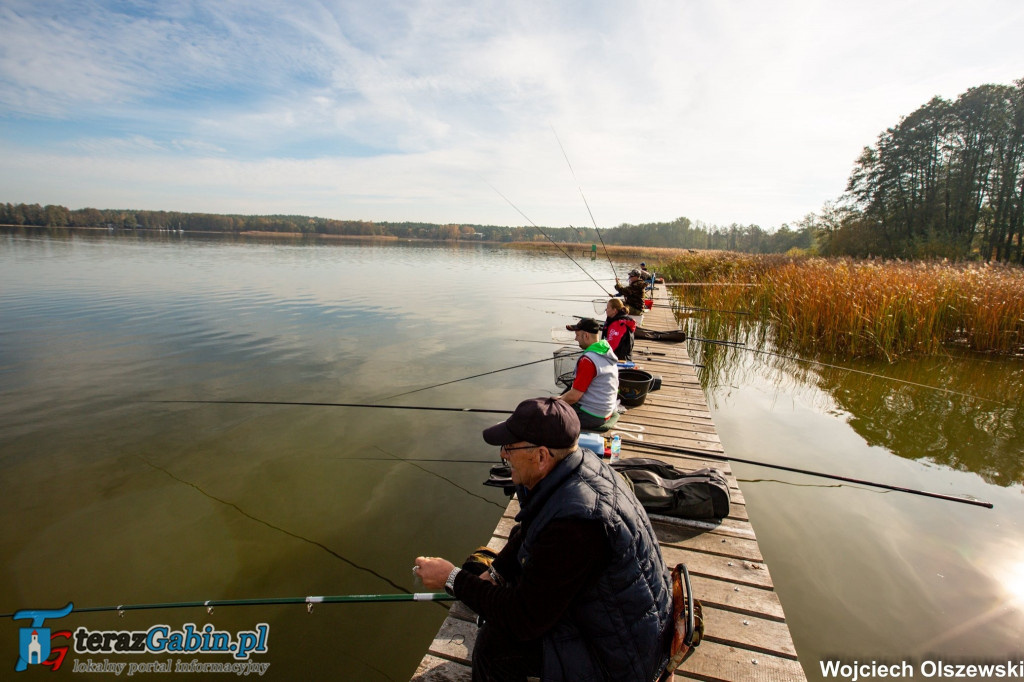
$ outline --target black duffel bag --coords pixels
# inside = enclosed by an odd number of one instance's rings
[[[632,482],[636,497],[648,513],[687,519],[720,519],[728,516],[730,505],[728,485],[722,472],[712,467],[689,472],[678,471],[672,465],[659,460],[644,458],[628,458],[612,463],[612,467]]]

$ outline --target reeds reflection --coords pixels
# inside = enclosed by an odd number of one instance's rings
[[[821,356],[811,357],[779,352],[771,342],[773,335],[764,323],[750,322],[731,324],[720,315],[687,315],[682,311],[676,314],[692,336],[742,341],[748,345],[737,347],[690,342],[689,351],[695,362],[704,366],[697,371],[701,384],[711,401],[729,388],[749,383],[749,373],[757,372],[773,381],[780,394],[802,393],[807,400],[831,404],[818,406],[841,417],[870,446],[881,447],[902,458],[923,461],[977,474],[989,483],[1003,486],[1024,483],[1024,361],[1019,357],[990,356],[954,350],[942,355],[909,356],[893,363],[877,360]],[[828,396],[828,401],[814,394],[819,391]]]

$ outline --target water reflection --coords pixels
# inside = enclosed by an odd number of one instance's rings
[[[939,358],[913,358],[893,365],[815,357],[821,363],[850,366],[855,372],[763,353],[689,341],[690,354],[705,366],[700,374],[726,454],[991,502],[993,510],[853,485],[833,487],[805,476],[734,463],[761,548],[773,575],[808,680],[824,680],[820,661],[1000,662],[1021,660],[1024,605],[1019,597],[1024,543],[1024,488],[1022,484],[1021,361],[956,354]],[[736,326],[696,316],[682,320],[693,335],[708,338],[740,338],[754,346],[760,335],[747,326],[747,339]]]
[[[575,267],[561,255],[526,254],[474,245],[310,243],[169,233],[160,235],[0,230],[0,488],[1,612],[61,605],[72,599],[80,606],[188,600],[412,591],[410,559],[420,553],[464,557],[490,535],[505,505],[503,493],[483,486],[488,465],[460,462],[498,457],[478,435],[496,415],[290,406],[170,405],[153,401],[167,399],[234,399],[369,403],[412,389],[551,356],[551,348],[512,342],[514,338],[548,340],[553,317],[527,299],[494,304],[500,297],[536,291],[532,282],[564,279]],[[256,620],[271,623],[272,672],[280,679],[398,680],[409,676],[447,611],[436,603],[323,607],[310,617],[303,608],[219,609],[210,619],[221,630],[251,629]],[[551,366],[544,363],[400,397],[395,404],[511,409],[523,397],[553,392]],[[182,612],[93,615],[75,623],[95,629],[146,629],[155,622],[190,623],[204,614]],[[590,310],[589,302],[543,304],[567,321]],[[17,628],[0,629],[0,648],[14,652]],[[567,298],[591,292],[593,283],[562,286]]]
[[[769,336],[754,329],[740,337],[751,343],[743,348],[697,343],[690,344],[697,362],[705,366],[698,371],[702,385],[711,397],[728,390],[728,386],[747,384],[751,370],[769,374],[783,393],[801,392],[819,404],[822,409],[844,420],[868,444],[904,458],[924,461],[980,475],[987,482],[1003,486],[1024,483],[1024,362],[1019,358],[998,358],[953,351],[948,356],[907,358],[891,364],[880,361],[829,357],[809,358],[785,357],[771,348],[756,344]],[[704,337],[707,332],[696,318],[687,318],[692,335]]]

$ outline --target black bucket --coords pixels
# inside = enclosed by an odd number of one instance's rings
[[[652,374],[642,370],[634,369],[619,370],[619,385],[618,394],[622,404],[631,407],[636,407],[643,404],[654,379]]]

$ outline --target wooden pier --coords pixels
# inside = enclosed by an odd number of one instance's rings
[[[705,634],[703,642],[676,673],[675,678],[715,681],[806,681],[783,612],[746,511],[743,495],[728,463],[694,456],[681,456],[637,447],[637,443],[646,442],[717,454],[725,454],[685,345],[635,340],[634,359],[638,366],[662,377],[662,389],[648,394],[644,404],[625,413],[613,431],[622,437],[622,457],[649,457],[665,461],[684,471],[712,467],[723,471],[731,485],[730,516],[718,522],[652,518],[667,566],[685,563],[690,573],[694,595],[703,605]],[[413,682],[470,681],[470,659],[477,629],[476,614],[457,601],[439,630],[412,678]],[[643,327],[654,330],[678,329],[664,286],[657,287],[654,308],[645,315]],[[517,500],[511,500],[487,545],[497,550],[503,546],[519,509]]]

